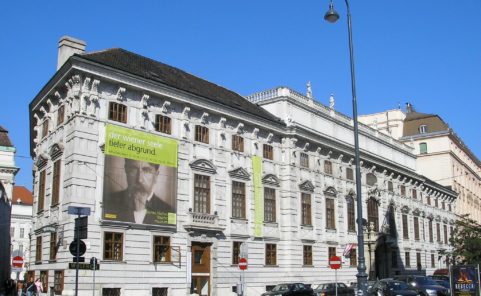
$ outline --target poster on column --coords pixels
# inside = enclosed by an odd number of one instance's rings
[[[451,267],[451,287],[453,296],[480,296],[479,277],[479,270],[478,266],[471,266],[467,265],[465,266],[461,266],[457,265]]]
[[[172,139],[136,130],[108,124],[106,127],[104,180],[103,195],[103,220],[109,220],[141,224],[164,225],[176,225],[177,156],[178,150],[178,142]]]

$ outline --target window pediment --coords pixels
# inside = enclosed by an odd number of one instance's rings
[[[56,143],[51,146],[49,154],[52,160],[55,159],[63,154],[64,149],[64,145],[61,143]]]
[[[328,195],[334,197],[336,197],[338,193],[336,189],[333,187],[329,187],[325,190],[324,191],[324,195]]]
[[[238,167],[228,172],[230,177],[238,179],[240,179],[248,181],[250,180],[250,174],[244,168],[240,167]]]
[[[47,163],[49,159],[50,158],[48,154],[44,153],[43,153],[38,156],[36,161],[35,162],[35,166],[39,169],[41,169],[46,166]]]
[[[215,165],[210,161],[206,159],[199,159],[193,161],[189,164],[192,169],[197,171],[204,172],[211,174],[216,174],[217,169]]]
[[[262,183],[265,184],[271,185],[278,186],[280,185],[280,181],[279,181],[278,177],[272,174],[266,174],[262,179]]]
[[[407,214],[411,211],[410,210],[408,206],[403,206],[401,210],[401,211],[403,214]]]
[[[420,216],[421,212],[418,208],[417,208],[413,210],[413,215],[416,216]]]
[[[315,187],[311,181],[307,180],[305,180],[299,184],[299,188],[304,191],[313,192],[315,188]]]

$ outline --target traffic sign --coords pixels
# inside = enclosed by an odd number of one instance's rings
[[[239,258],[239,260],[238,265],[240,270],[246,270],[248,265],[247,263],[247,259],[245,258]]]
[[[70,253],[74,256],[82,256],[86,251],[86,244],[81,240],[80,239],[78,254],[77,253],[77,242],[75,239],[74,242],[73,240],[69,246],[69,249]]]
[[[337,269],[341,268],[341,266],[342,262],[340,257],[338,256],[333,256],[329,258],[329,265],[331,269]]]
[[[21,268],[23,266],[23,262],[24,262],[22,257],[20,256],[15,256],[14,258],[13,256],[12,262],[12,266],[15,267]]]

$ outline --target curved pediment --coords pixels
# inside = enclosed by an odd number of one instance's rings
[[[324,190],[324,195],[327,195],[336,197],[338,193],[336,189],[333,187],[332,186],[328,187],[328,188]]]
[[[299,184],[299,188],[304,191],[314,192],[315,187],[311,181],[307,180],[305,180]]]
[[[280,181],[279,181],[278,177],[273,174],[266,174],[262,179],[262,183],[265,184],[271,185],[278,186],[280,185]]]
[[[416,216],[420,216],[421,211],[417,208],[413,210],[413,215]]]
[[[401,210],[402,213],[407,214],[411,211],[410,210],[408,206],[403,206]]]
[[[55,159],[63,154],[64,149],[64,145],[61,143],[54,143],[50,149],[49,154],[52,160]]]
[[[198,171],[207,173],[212,174],[216,174],[217,169],[215,165],[210,161],[206,159],[199,159],[193,161],[189,164],[192,169]]]
[[[240,167],[238,167],[228,172],[230,177],[233,178],[240,179],[248,181],[250,180],[250,174],[244,168]]]
[[[35,165],[39,170],[46,166],[47,163],[49,159],[50,158],[48,154],[44,153],[43,153],[39,155],[35,161]]]

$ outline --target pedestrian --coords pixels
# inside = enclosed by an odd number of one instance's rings
[[[25,295],[28,296],[35,296],[36,294],[36,286],[34,282],[33,282],[31,278],[30,281],[28,281],[25,287]]]
[[[36,296],[41,295],[39,294],[43,292],[43,290],[42,283],[38,277],[35,282],[36,291],[34,295]]]

